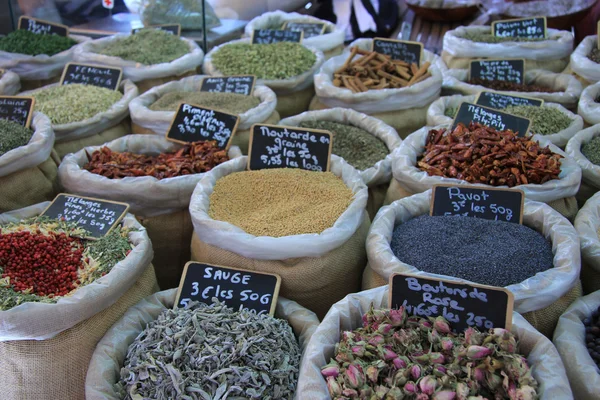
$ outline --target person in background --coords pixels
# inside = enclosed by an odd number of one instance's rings
[[[17,0],[18,6],[22,14],[36,18],[64,24],[70,26],[86,23],[96,19],[104,18],[109,15],[109,10],[103,7],[101,0]],[[114,2],[113,15],[122,12],[128,12],[123,0],[112,0]]]

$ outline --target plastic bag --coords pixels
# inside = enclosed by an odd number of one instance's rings
[[[600,94],[600,82],[598,82],[589,86],[583,90],[578,105],[578,114],[582,116],[586,124],[590,125],[594,125],[600,123],[600,104],[596,100]]]
[[[597,47],[597,35],[592,35],[584,38],[571,55],[570,58],[570,67],[575,73],[590,83],[595,83],[600,81],[600,65],[587,57],[589,55],[593,48]]]
[[[113,388],[120,378],[120,371],[125,359],[129,347],[140,333],[145,329],[147,324],[153,321],[165,310],[173,307],[176,298],[177,288],[166,291],[159,292],[146,298],[130,309],[124,315],[106,334],[97,347],[93,355],[88,371],[86,381],[86,400],[116,400],[121,398]],[[298,339],[301,349],[304,350],[311,336],[320,322],[314,313],[294,302],[279,296],[274,317],[287,320]]]
[[[14,95],[18,93],[21,87],[20,80],[19,76],[15,73],[11,71],[4,71],[0,76],[0,95]]]
[[[463,38],[467,34],[488,34],[492,32],[490,26],[461,26],[445,33],[443,40],[442,58],[449,68],[468,68],[470,60],[489,58],[496,59],[502,55],[518,59],[525,59],[525,70],[536,69],[541,69],[554,72],[562,72],[567,65],[573,47],[574,37],[570,32],[553,29],[547,29],[547,40],[537,41],[489,43],[476,42]]]
[[[203,12],[205,15],[206,29],[221,25],[219,19],[210,4],[201,0],[143,0],[139,11],[143,22],[145,26],[172,24],[180,24],[182,29],[199,30],[203,30]],[[203,11],[203,3],[207,5]]]
[[[498,92],[516,96],[523,96],[532,97],[544,100],[546,102],[557,103],[568,109],[576,109],[578,101],[583,89],[582,84],[573,75],[554,73],[542,70],[527,70],[525,73],[525,83],[531,85],[538,85],[559,91],[552,93],[534,92],[499,91],[477,85],[467,83],[469,70],[465,69],[449,69],[444,74],[443,88],[453,94],[461,94],[468,95],[477,94],[482,91]]]
[[[335,346],[340,340],[342,332],[356,329],[362,326],[362,317],[369,309],[372,303],[377,308],[388,308],[388,286],[349,295],[334,305],[312,336],[307,346],[301,366],[298,390],[300,400],[331,400],[325,380],[322,376],[321,370],[335,354]],[[569,400],[573,398],[562,362],[555,348],[549,340],[536,330],[519,314],[513,313],[512,327],[511,331],[517,338],[521,352],[526,356],[534,377],[539,383],[538,393],[541,400]]]
[[[129,233],[129,238],[134,247],[128,255],[114,266],[109,273],[93,282],[76,290],[72,295],[60,298],[55,304],[25,303],[6,311],[0,311],[0,341],[15,340],[42,340],[51,338],[102,311],[115,303],[138,279],[150,264],[153,254],[152,245],[144,228],[138,223],[133,215],[127,214],[123,221],[123,225],[137,230]],[[48,206],[49,201],[32,206],[6,213],[0,215],[0,224],[11,222],[17,222],[22,219],[37,216]]]
[[[585,293],[595,292],[600,290],[600,240],[598,236],[598,231],[600,228],[600,193],[595,193],[585,204],[581,209],[576,218],[574,224],[575,228],[578,232],[581,246],[582,266],[581,278]]]

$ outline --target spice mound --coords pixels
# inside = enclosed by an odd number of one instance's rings
[[[167,309],[160,314],[157,319],[149,323],[129,347],[120,375],[121,379],[116,386],[123,399],[174,399],[178,398],[201,399],[292,399],[296,391],[301,354],[299,346],[290,326],[286,321],[245,309],[234,311],[213,297],[214,304],[210,305],[194,303],[185,308]]]
[[[383,159],[389,154],[389,150],[383,141],[363,129],[350,125],[328,121],[303,121],[300,126],[306,128],[327,130],[331,132],[334,137],[332,149],[332,153],[341,157],[358,170],[364,170],[373,166],[379,161]]]
[[[9,34],[0,38],[0,51],[12,53],[24,54],[33,56],[40,55],[46,55],[51,56],[67,50],[78,43],[71,38],[55,35],[37,34],[23,29],[19,29],[9,33]]]
[[[465,399],[536,399],[538,383],[533,377],[526,358],[520,352],[517,338],[507,330],[498,327],[485,333],[469,327],[464,333],[452,333],[450,323],[442,317],[428,318],[413,316],[408,317],[404,307],[392,310],[376,309],[372,307],[363,317],[363,326],[353,331],[345,331],[335,349],[335,358],[327,365],[322,367],[321,372],[326,381],[332,399]]]
[[[440,176],[464,180],[470,183],[480,183],[495,186],[506,186],[511,187],[523,184],[542,184],[548,181],[559,178],[562,156],[551,151],[549,147],[541,147],[538,142],[526,137],[518,137],[516,133],[509,130],[500,131],[477,124],[471,123],[468,128],[460,123],[451,133],[446,129],[430,130],[427,137],[423,155],[418,159],[417,166],[431,176]]]
[[[595,137],[581,147],[581,151],[584,156],[591,162],[596,165],[600,165],[600,137]]]
[[[233,93],[207,92],[191,92],[180,91],[176,92],[169,92],[162,96],[148,108],[152,110],[157,111],[176,111],[182,102],[186,103],[219,110],[238,115],[258,106],[260,103],[260,99],[256,97]]]
[[[538,85],[519,84],[517,83],[499,80],[488,80],[480,78],[472,78],[467,82],[470,84],[482,86],[496,90],[503,91],[530,92],[555,93],[558,92],[551,88],[546,87]]]
[[[218,165],[229,160],[226,150],[220,149],[214,141],[199,141],[185,145],[177,151],[154,155],[136,154],[129,152],[115,152],[105,146],[88,156],[89,162],[82,167],[89,172],[113,179],[148,176],[161,179],[206,172]]]
[[[132,35],[112,41],[97,52],[100,54],[117,57],[127,60],[134,61],[146,65],[151,65],[171,62],[189,53],[189,48],[188,44],[177,36],[163,30],[151,29],[145,29],[139,31]]]
[[[236,43],[225,45],[212,55],[212,61],[216,69],[224,75],[255,75],[259,79],[284,79],[300,75],[312,68],[316,61],[316,55],[310,50],[299,43],[285,42],[278,43],[264,44]]]
[[[531,120],[530,132],[533,134],[537,134],[546,135],[553,134],[568,128],[573,121],[569,116],[559,110],[560,109],[545,106],[539,107],[527,105],[521,105],[519,106],[508,106],[503,111],[507,113],[527,118]]]
[[[78,288],[88,284],[108,273],[116,264],[127,256],[133,247],[128,238],[129,230],[118,226],[101,239],[92,241],[81,239],[86,232],[67,222],[40,217],[0,226],[0,310],[7,310],[26,302],[37,302],[50,303],[55,302],[62,296],[68,296]]]
[[[588,55],[588,58],[596,63],[600,63],[600,49],[599,49],[596,47],[594,47]]]
[[[390,56],[373,51],[362,50],[355,46],[351,49],[351,53],[343,65],[335,71],[333,79],[334,86],[350,89],[354,93],[365,92],[369,90],[390,89],[408,87],[425,80],[431,76],[431,73],[427,71],[430,66],[430,62],[424,62],[420,68],[416,64],[412,64],[399,60],[393,60]],[[353,58],[358,55],[362,56],[356,60]]]
[[[492,43],[515,42],[532,42],[548,40],[557,40],[551,37],[547,38],[538,38],[518,37],[514,37],[510,36],[504,37],[496,36],[491,33],[466,33],[462,38],[472,41],[482,43]]]
[[[424,215],[412,219],[395,227],[391,243],[392,252],[403,262],[426,272],[447,275],[483,284],[503,287],[522,282],[538,273],[553,267],[553,255],[551,242],[538,232],[524,225],[508,222],[466,217]]]
[[[18,123],[2,119],[0,121],[0,157],[9,151],[28,144],[33,134],[32,130],[25,127]]]
[[[34,91],[31,95],[35,98],[35,110],[46,114],[50,119],[53,125],[59,125],[78,122],[94,117],[98,114],[106,112],[124,96],[121,92],[91,85],[75,84],[52,86],[47,88]]]
[[[210,197],[209,216],[214,219],[228,222],[242,229],[252,235],[278,237],[301,234],[320,233],[324,230],[331,227],[352,202],[353,194],[340,178],[329,172],[318,172],[285,168],[238,172],[226,176],[218,180]]]
[[[586,346],[590,355],[597,366],[600,367],[600,307],[598,307],[589,317],[584,319],[583,323],[585,327],[585,336]]]

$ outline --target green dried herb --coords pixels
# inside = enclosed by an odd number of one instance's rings
[[[108,110],[124,96],[121,92],[91,85],[73,84],[67,85],[60,85],[38,90],[30,94],[36,99],[35,106],[35,110],[46,114],[50,119],[53,125],[59,125],[82,121],[93,117]]]
[[[332,153],[341,157],[358,170],[364,170],[373,166],[379,161],[385,158],[390,153],[384,142],[375,136],[364,130],[350,125],[328,121],[305,121],[300,123],[301,127],[326,130],[330,131],[334,137],[332,149]]]
[[[108,273],[115,265],[126,257],[133,248],[133,246],[129,240],[128,235],[133,230],[118,225],[111,230],[106,236],[94,241],[87,241],[85,245],[88,255],[92,258],[97,261],[98,265],[96,269],[88,276],[87,282],[90,283]]]
[[[595,137],[587,143],[582,145],[581,150],[582,154],[591,162],[596,165],[600,165],[600,137]]]
[[[450,118],[454,119],[458,111],[458,108],[446,108],[444,112],[444,115]]]
[[[255,75],[260,79],[284,79],[300,75],[310,69],[316,63],[316,57],[313,52],[301,44],[289,42],[277,42],[279,43],[265,44],[237,43],[225,45],[212,55],[212,60],[215,68],[225,75]]]
[[[476,42],[485,43],[491,43],[514,42],[533,42],[547,40],[557,40],[554,38],[538,38],[516,37],[503,37],[495,36],[491,33],[479,33],[467,32],[462,38]]]
[[[44,54],[51,56],[69,49],[78,43],[71,38],[56,35],[38,34],[22,29],[14,31],[3,37],[0,37],[0,51],[30,55],[34,56]]]
[[[134,61],[146,65],[152,65],[156,64],[167,63],[182,57],[190,52],[188,44],[180,38],[166,31],[154,29],[144,29],[134,34],[111,42],[98,52],[100,54],[117,57],[127,60]]]
[[[565,114],[556,108],[543,106],[539,107],[528,105],[523,105],[519,106],[509,106],[501,111],[511,114],[530,119],[531,121],[530,132],[533,134],[537,134],[546,135],[553,134],[568,128],[573,121]]]
[[[600,49],[599,49],[596,47],[595,46],[589,54],[588,53],[588,58],[593,61],[597,63],[600,63]]]
[[[159,98],[156,102],[152,104],[149,108],[155,111],[176,111],[180,103],[183,102],[209,108],[213,108],[219,110],[238,115],[258,106],[261,101],[256,97],[233,93],[207,92],[189,92],[179,91],[167,93]]]
[[[0,156],[4,155],[7,152],[16,148],[27,145],[33,134],[33,131],[15,122],[4,120],[0,120]]]

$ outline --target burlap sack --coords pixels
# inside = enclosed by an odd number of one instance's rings
[[[145,65],[129,60],[125,60],[118,57],[108,56],[96,53],[109,43],[127,36],[125,33],[112,36],[88,42],[81,46],[76,50],[74,58],[78,62],[103,65],[114,67],[119,67],[123,69],[123,78],[128,79],[136,84],[141,94],[152,88],[174,80],[178,80],[186,76],[195,75],[197,70],[200,66],[204,57],[204,53],[200,47],[192,39],[181,38],[189,47],[189,53],[171,62],[152,65]]]
[[[597,63],[588,58],[588,56],[592,50],[592,49],[597,47],[597,35],[592,35],[584,38],[571,55],[570,58],[570,67],[572,71],[580,77],[583,78],[586,83],[590,84],[600,81],[600,64]]]
[[[52,200],[59,191],[58,174],[58,160],[52,149],[55,138],[50,121],[44,114],[34,112],[31,128],[35,131],[28,144],[12,150],[0,156],[0,213],[21,208],[44,201]]]
[[[282,278],[281,295],[297,302],[313,311],[321,318],[332,304],[360,287],[360,275],[366,263],[364,244],[369,225],[368,217],[365,211],[368,193],[359,173],[342,159],[333,154],[331,162],[331,172],[341,178],[354,194],[354,199],[348,208],[331,227],[318,234],[305,234],[280,237],[254,236],[229,223],[212,219],[208,214],[210,196],[217,180],[227,175],[246,170],[247,157],[238,158],[220,168],[213,169],[200,180],[192,196],[190,208],[194,230],[191,252],[193,260],[269,273],[278,273]]]
[[[583,90],[578,105],[577,113],[582,117],[587,125],[594,125],[600,123],[600,104],[596,100],[600,94],[600,82],[598,82],[589,86]]]
[[[443,41],[442,59],[449,68],[468,68],[471,60],[486,58],[496,59],[503,56],[512,58],[525,59],[525,70],[540,69],[555,72],[562,72],[569,62],[569,57],[573,48],[574,37],[570,32],[553,29],[547,29],[547,40],[528,42],[483,43],[471,41],[464,38],[467,33],[475,34],[491,33],[490,26],[461,26],[445,33]]]
[[[110,179],[90,172],[82,168],[88,161],[87,154],[91,154],[103,146],[90,146],[65,157],[59,168],[59,182],[69,193],[130,203],[130,210],[146,228],[154,246],[154,257],[153,262],[160,287],[164,289],[178,286],[184,265],[190,258],[189,248],[193,229],[187,208],[193,191],[203,174],[193,174],[159,180],[153,177],[129,177],[121,179]],[[111,150],[121,152],[127,151],[139,154],[153,154],[177,150],[182,146],[157,135],[128,135],[105,144]],[[233,158],[241,156],[239,149],[234,146],[229,151],[229,156]]]
[[[455,184],[469,184],[468,182],[457,179],[435,176],[430,176],[425,172],[416,167],[417,159],[422,154],[425,144],[426,138],[430,128],[425,127],[410,135],[406,138],[398,149],[392,153],[392,167],[393,177],[386,195],[385,204],[389,204],[394,201],[413,194],[423,192],[431,188],[436,184],[448,183]],[[552,180],[540,185],[536,184],[519,185],[518,189],[523,190],[528,199],[547,203],[570,220],[574,218],[578,210],[575,196],[578,191],[581,178],[581,171],[576,161],[566,155],[562,150],[548,142],[540,139],[540,143],[544,146],[549,145],[552,152],[565,156],[562,160],[561,171],[558,180]],[[439,129],[448,125],[442,125],[433,129]]]
[[[553,341],[562,359],[575,399],[580,400],[592,400],[600,398],[600,376],[598,372],[598,368],[589,354],[585,341],[585,327],[582,319],[590,318],[592,313],[596,311],[600,305],[600,292],[595,292],[577,300],[570,306],[560,318],[555,331]]]
[[[61,159],[67,154],[78,151],[87,146],[99,145],[122,136],[128,133],[130,129],[129,114],[129,103],[138,96],[139,92],[135,84],[128,80],[121,82],[120,90],[123,94],[122,98],[111,106],[107,111],[98,114],[88,119],[81,121],[58,125],[54,124],[52,127],[55,133],[56,138],[55,149]],[[22,92],[22,95],[35,97],[35,91]],[[43,88],[55,86],[59,84],[52,84]]]
[[[582,179],[580,188],[577,197],[578,202],[582,205],[600,189],[600,166],[594,164],[587,159],[581,152],[581,147],[596,137],[600,135],[600,125],[594,125],[579,132],[570,139],[566,147],[566,152],[568,156],[574,159],[580,167],[582,171]]]
[[[390,153],[387,157],[381,160],[371,167],[361,171],[359,171],[362,178],[369,190],[369,198],[367,204],[367,211],[371,220],[373,219],[379,209],[383,204],[384,197],[392,177],[391,166],[391,154],[402,142],[395,130],[390,126],[377,119],[350,109],[334,108],[326,110],[305,112],[299,115],[282,120],[279,125],[298,126],[301,122],[308,121],[331,121],[351,125],[365,130],[383,141],[387,147]]]
[[[315,64],[307,71],[300,75],[290,78],[277,80],[269,79],[258,79],[256,84],[266,86],[272,89],[277,95],[277,105],[276,109],[282,119],[284,118],[301,113],[308,110],[309,103],[314,95],[313,76],[323,63],[325,58],[322,51],[312,47],[305,46],[315,54],[316,58]],[[212,62],[212,56],[224,46],[235,43],[250,43],[250,38],[234,40],[215,47],[208,53],[204,59],[202,69],[205,74],[213,76],[223,76],[223,73],[216,69]]]
[[[600,240],[598,236],[598,231],[600,228],[600,193],[596,193],[587,201],[578,214],[575,220],[574,225],[579,235],[581,250],[582,262],[581,277],[584,293],[588,294],[600,290]]]
[[[327,387],[326,382],[321,373],[321,368],[326,365],[335,354],[335,345],[339,342],[344,331],[349,331],[362,327],[362,317],[370,308],[372,303],[376,308],[388,308],[388,287],[382,287],[349,295],[334,305],[312,336],[306,349],[300,370],[298,389],[300,400],[330,400],[330,396]],[[516,311],[513,315],[511,332],[515,335],[519,343],[520,350],[527,358],[533,376],[539,383],[538,393],[540,400],[556,400],[560,399],[569,400],[573,398],[562,361],[552,342],[537,331]]]
[[[21,81],[22,89],[27,90],[34,89],[45,85],[59,81],[66,63],[73,61],[75,52],[82,43],[91,41],[89,37],[76,35],[69,36],[78,43],[69,49],[51,56],[45,54],[36,56],[0,51],[0,69],[9,70],[19,75]]]
[[[173,307],[176,296],[176,289],[160,292],[146,298],[130,309],[113,327],[104,337],[98,345],[90,363],[86,380],[86,400],[116,400],[121,398],[113,387],[120,378],[120,371],[125,359],[129,347],[147,324],[154,320],[165,310]],[[303,351],[319,323],[317,316],[312,312],[293,301],[279,297],[274,317],[288,320],[299,342]]]
[[[167,93],[180,91],[191,92],[200,91],[202,81],[207,75],[197,75],[161,85],[154,88],[134,99],[129,106],[132,122],[132,132],[136,134],[154,134],[166,136],[176,112],[166,111],[153,111],[149,107]],[[275,110],[277,103],[277,98],[274,92],[266,86],[258,85],[254,88],[253,95],[262,101],[258,106],[240,114],[240,121],[232,141],[232,145],[240,147],[243,154],[247,154],[251,126],[256,123],[275,124],[279,123],[279,114]]]
[[[18,93],[21,87],[20,80],[19,76],[15,73],[11,71],[4,71],[0,78],[0,95],[14,95]]]
[[[264,13],[254,18],[245,26],[244,37],[251,37],[254,30],[259,29],[281,29],[284,23],[292,21],[294,22],[313,23],[322,23],[326,26],[324,34],[303,39],[302,43],[323,52],[326,60],[343,52],[345,35],[343,30],[337,29],[335,24],[325,20],[319,19],[310,15],[301,14],[294,12],[288,13],[278,10]]]
[[[470,84],[467,82],[468,78],[468,69],[449,69],[444,73],[443,84],[444,93],[470,95],[477,94],[482,91],[498,92],[516,96],[524,96],[538,98],[550,103],[557,103],[568,109],[575,110],[577,106],[578,101],[583,89],[582,84],[574,76],[566,74],[549,72],[542,70],[526,70],[525,75],[525,83],[529,85],[538,85],[551,88],[558,91],[553,93],[535,92],[497,91],[483,86]]]

